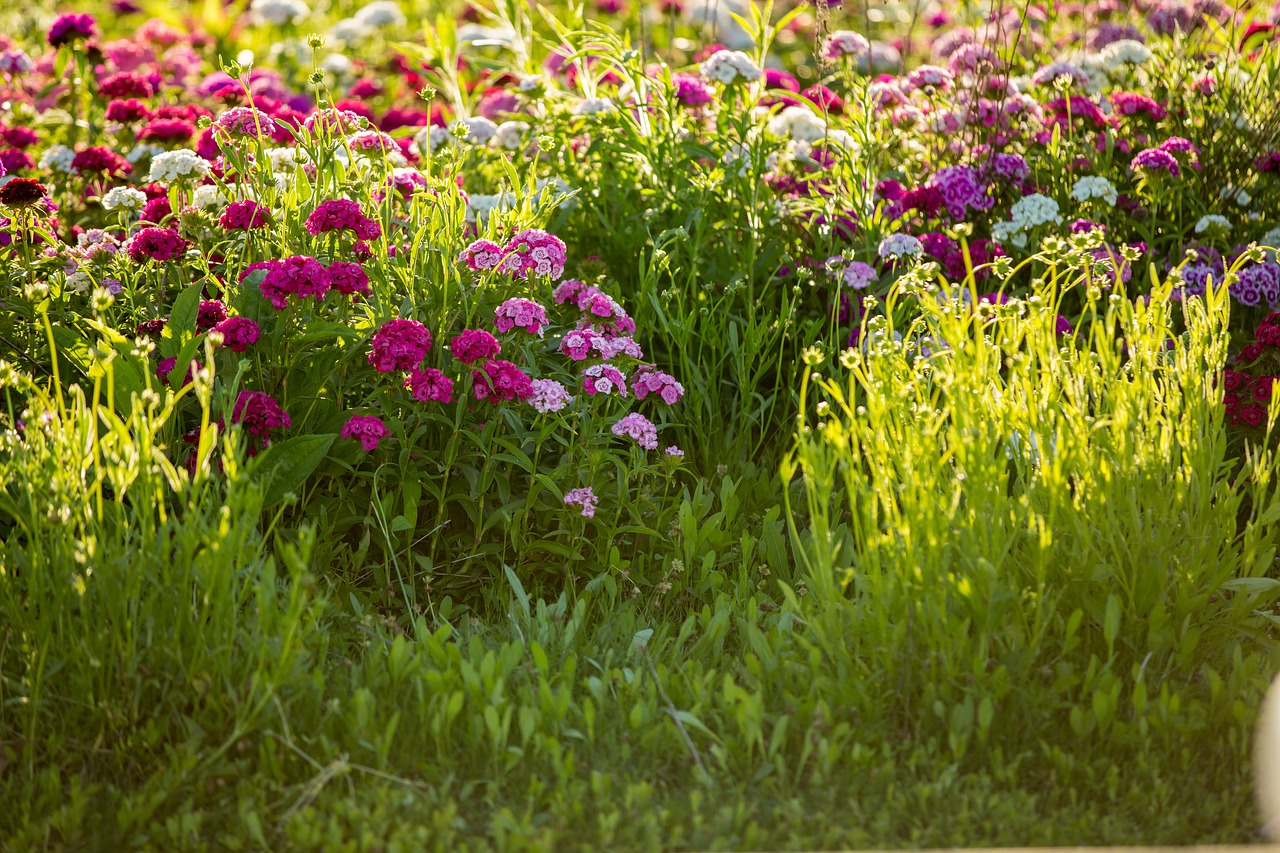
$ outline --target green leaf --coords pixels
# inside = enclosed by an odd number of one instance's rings
[[[196,324],[203,288],[202,283],[195,283],[182,291],[174,301],[169,318],[161,337],[160,350],[162,357],[176,357],[183,344],[195,337]]]
[[[286,494],[297,489],[324,459],[336,436],[332,434],[300,436],[273,444],[258,456],[252,469],[253,475],[259,478],[264,488],[263,507],[267,508],[279,503]]]

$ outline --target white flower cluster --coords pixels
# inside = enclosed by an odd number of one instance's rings
[[[297,23],[310,15],[310,7],[302,0],[253,0],[250,6],[250,11],[259,21],[276,25],[283,25]]]
[[[1076,201],[1083,202],[1093,199],[1101,199],[1109,206],[1114,206],[1118,200],[1118,192],[1114,186],[1107,178],[1100,176],[1085,176],[1076,181],[1070,193],[1070,197]]]
[[[727,85],[737,82],[751,83],[761,76],[761,70],[745,53],[721,49],[714,53],[700,65],[701,75],[708,80],[720,82]]]
[[[210,164],[190,149],[178,149],[155,155],[151,160],[149,181],[167,186],[174,183],[195,182],[205,177],[210,172]]]
[[[58,172],[69,173],[72,168],[71,164],[75,155],[74,150],[64,145],[56,144],[48,147],[41,156],[38,164],[40,169]]]
[[[101,199],[101,203],[104,209],[111,211],[119,210],[128,212],[141,211],[148,201],[146,195],[141,191],[131,187],[113,187]]]
[[[498,127],[491,119],[480,116],[458,120],[468,129],[463,139],[467,144],[483,146],[488,144],[498,132]]]
[[[414,144],[420,154],[431,154],[441,147],[451,145],[454,141],[454,137],[447,128],[434,125],[428,125],[417,132],[414,136]]]
[[[1218,214],[1206,214],[1197,221],[1194,229],[1196,234],[1201,234],[1211,231],[1226,233],[1231,230],[1231,223],[1226,217]]]
[[[1105,68],[1110,72],[1115,72],[1120,70],[1122,66],[1136,66],[1145,64],[1152,59],[1152,52],[1142,43],[1132,39],[1122,39],[1107,45],[1100,53],[1101,60]]]
[[[825,137],[828,130],[826,123],[821,118],[805,106],[791,106],[785,108],[771,119],[765,128],[776,137],[790,138],[805,142],[813,143]]]
[[[1009,242],[1018,248],[1024,248],[1027,244],[1029,232],[1040,225],[1049,224],[1061,224],[1063,220],[1058,203],[1052,198],[1036,193],[1022,198],[1011,207],[1011,220],[995,223],[992,227],[992,236],[999,243]]]
[[[352,70],[352,61],[344,55],[339,53],[332,53],[325,57],[319,66],[321,70],[339,77],[344,76]]]
[[[220,209],[227,204],[227,200],[218,187],[211,185],[201,185],[195,189],[192,199],[192,206],[200,210]]]
[[[879,244],[878,253],[881,258],[917,258],[923,254],[923,246],[919,240],[913,236],[898,231],[884,238]]]
[[[585,98],[577,104],[573,111],[575,115],[586,116],[591,116],[612,113],[617,109],[613,101],[605,97],[595,97],[593,98]]]
[[[373,0],[355,13],[354,20],[362,24],[369,29],[404,26],[408,21],[397,3],[392,0]]]
[[[493,138],[493,146],[512,151],[519,149],[523,144],[524,137],[530,130],[530,125],[524,121],[510,120],[497,125]]]
[[[1251,195],[1243,188],[1238,189],[1229,185],[1223,187],[1219,193],[1219,199],[1231,199],[1240,207],[1246,207],[1250,205],[1252,201]]]
[[[505,210],[514,207],[516,199],[510,192],[503,192],[496,194],[473,194],[469,196],[466,207],[466,221],[474,223],[483,224],[494,210]]]

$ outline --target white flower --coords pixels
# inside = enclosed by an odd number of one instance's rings
[[[1231,199],[1240,207],[1246,207],[1251,203],[1252,199],[1251,195],[1243,188],[1238,189],[1229,185],[1223,187],[1219,193],[1219,199]]]
[[[227,200],[218,187],[210,185],[201,185],[195,189],[192,199],[192,206],[202,210],[213,208],[220,208],[226,205]]]
[[[1035,84],[1040,85],[1051,86],[1059,77],[1068,76],[1081,85],[1087,85],[1089,81],[1089,75],[1084,69],[1070,62],[1056,61],[1044,66],[1037,71],[1030,80]]]
[[[721,82],[727,85],[737,82],[753,82],[761,76],[761,70],[744,52],[723,50],[717,51],[701,64],[700,69],[703,77],[709,80]]]
[[[167,150],[162,146],[145,143],[139,143],[125,155],[125,159],[131,164],[135,164],[142,160],[151,158]]]
[[[190,149],[179,149],[158,154],[152,158],[149,177],[149,181],[165,185],[184,182],[194,182],[206,176],[210,170],[210,164]]]
[[[64,145],[56,144],[47,148],[41,156],[38,164],[41,169],[46,170],[67,173],[71,172],[71,164],[75,154],[74,150]]]
[[[482,194],[474,194],[469,197],[466,209],[466,218],[467,222],[483,223],[493,210],[508,209],[514,206],[515,200],[511,193],[504,192],[497,194],[488,195]]]
[[[77,271],[66,277],[66,285],[73,291],[77,293],[82,293],[87,292],[93,281],[87,272]]]
[[[878,253],[881,258],[901,258],[905,257],[914,258],[921,256],[923,252],[923,247],[919,240],[908,234],[898,232],[889,235],[883,239],[879,245]]]
[[[827,125],[820,117],[804,106],[791,106],[785,108],[769,121],[766,129],[773,135],[784,138],[788,137],[810,143],[818,141],[827,135]]]
[[[131,187],[113,187],[102,197],[101,202],[103,208],[110,211],[119,210],[131,212],[141,210],[147,204],[147,197],[143,192]]]
[[[398,5],[392,0],[374,0],[363,7],[356,13],[355,20],[370,28],[391,27],[400,27],[407,23],[406,17]]]
[[[1076,181],[1070,193],[1070,197],[1076,201],[1083,202],[1093,199],[1103,199],[1108,206],[1114,206],[1118,199],[1118,192],[1109,180],[1101,176],[1085,176]]]
[[[509,150],[518,150],[522,145],[524,136],[530,130],[530,126],[527,122],[513,120],[504,122],[498,125],[493,140],[495,146]]]
[[[611,113],[616,111],[616,106],[609,98],[601,97],[587,98],[578,103],[574,110],[574,115],[589,116]]]
[[[347,18],[339,21],[330,29],[330,36],[335,40],[350,44],[357,43],[370,33],[370,28],[356,18]]]
[[[1199,219],[1195,226],[1195,233],[1202,234],[1208,231],[1218,231],[1225,233],[1231,231],[1231,223],[1226,217],[1218,214],[1206,214]]]
[[[274,173],[287,173],[291,175],[306,159],[305,153],[296,148],[284,147],[268,149],[266,153],[271,164],[271,168]]]
[[[528,94],[535,92],[543,86],[543,76],[539,74],[534,74],[525,76],[520,80],[517,88],[522,93]]]
[[[1053,199],[1038,193],[1020,198],[1012,207],[1010,212],[1011,218],[1020,230],[1029,230],[1039,225],[1051,223],[1061,224],[1063,219],[1059,212],[1058,203]]]
[[[1123,65],[1141,65],[1151,60],[1152,54],[1150,50],[1140,42],[1130,39],[1122,39],[1107,45],[1101,52],[1102,59],[1109,70],[1114,70]]]
[[[1012,236],[1020,230],[1017,224],[1011,221],[1001,221],[992,225],[992,236],[995,241],[1001,243],[1008,242]]]
[[[460,121],[467,126],[468,132],[464,139],[466,143],[484,146],[498,133],[498,126],[490,119],[483,117],[471,117]]]
[[[331,53],[320,64],[320,69],[336,76],[342,76],[348,74],[352,68],[352,63],[350,59],[344,55],[339,53]]]
[[[414,137],[414,143],[420,154],[434,153],[439,147],[452,144],[454,140],[452,135],[447,128],[434,125],[430,125],[418,131]]]
[[[261,21],[277,25],[296,23],[310,15],[310,9],[303,0],[253,0],[250,6],[250,11]]]

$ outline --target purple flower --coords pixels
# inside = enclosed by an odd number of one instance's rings
[[[635,440],[639,446],[645,449],[656,449],[658,445],[656,427],[646,418],[640,414],[634,412],[626,415],[613,425],[611,432],[620,437],[629,437]]]
[[[96,22],[92,15],[85,13],[73,13],[61,15],[55,20],[47,34],[47,41],[52,47],[57,48],[76,41],[92,39],[97,33]]]
[[[1132,159],[1131,168],[1136,171],[1141,170],[1155,172],[1164,171],[1174,178],[1180,176],[1180,167],[1176,159],[1169,152],[1156,148],[1150,148],[1140,152]]]
[[[390,434],[383,421],[375,416],[369,416],[353,415],[341,430],[341,437],[359,440],[363,449],[368,452],[376,449],[381,439]]]
[[[566,493],[563,500],[566,505],[576,505],[581,507],[581,516],[588,518],[593,518],[598,504],[598,500],[591,487],[581,487]]]

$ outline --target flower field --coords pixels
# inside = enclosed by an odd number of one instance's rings
[[[1254,724],[1278,656],[1280,312],[1280,7],[1213,0],[1017,4],[870,2],[397,0],[103,0],[52,10],[21,3],[0,17],[0,633],[0,848],[91,850],[698,850],[1248,842],[1262,839],[1252,791]]]

